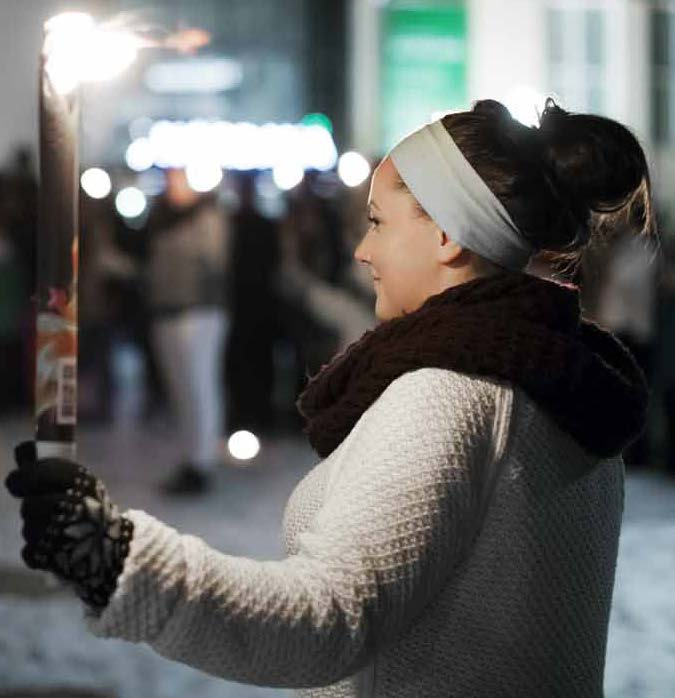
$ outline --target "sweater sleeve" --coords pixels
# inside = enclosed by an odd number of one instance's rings
[[[480,524],[480,504],[487,466],[494,456],[492,440],[498,386],[492,382],[438,369],[421,369],[398,377],[363,415],[335,454],[334,470],[324,504],[308,530],[299,536],[297,553],[278,561],[260,561],[221,554],[193,535],[182,535],[142,511],[128,511],[136,529],[118,588],[100,617],[87,611],[88,628],[96,635],[148,643],[160,654],[225,679],[261,685],[299,688],[331,684],[363,668],[383,641],[389,640],[418,616],[470,548]]]

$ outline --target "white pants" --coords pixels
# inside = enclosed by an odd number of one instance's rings
[[[153,344],[160,370],[169,394],[170,405],[178,421],[181,458],[203,469],[215,468],[219,457],[219,443],[224,421],[224,406],[222,381],[223,369],[223,351],[226,333],[229,329],[229,318],[223,310],[209,308],[189,310],[173,316],[156,320],[153,324]]]

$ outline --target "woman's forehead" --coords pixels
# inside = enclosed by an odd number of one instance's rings
[[[392,159],[388,155],[381,162],[376,169],[374,174],[373,179],[377,179],[380,184],[394,184],[399,175],[396,167]]]
[[[374,198],[376,199],[385,195],[396,189],[396,184],[399,178],[398,172],[393,162],[390,157],[386,157],[378,166],[375,170],[371,181],[369,203]]]

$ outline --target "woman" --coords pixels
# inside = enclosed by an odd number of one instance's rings
[[[499,102],[481,101],[469,112],[449,115],[403,140],[375,171],[370,195],[371,226],[354,254],[375,278],[379,325],[320,370],[299,400],[310,441],[323,459],[295,489],[283,519],[288,555],[281,561],[263,562],[220,554],[193,536],[184,536],[141,511],[120,512],[108,502],[104,487],[86,468],[64,461],[36,461],[32,444],[21,445],[8,486],[13,495],[25,497],[26,563],[58,572],[86,602],[89,628],[98,635],[148,643],[164,655],[233,681],[306,689],[305,696],[601,696],[607,630],[623,502],[622,450],[642,430],[647,399],[643,376],[626,350],[610,334],[580,319],[576,289],[528,276],[522,271],[536,250],[579,250],[587,243],[599,211],[625,215],[640,203],[649,224],[649,177],[642,148],[623,126],[600,117],[568,114],[549,101],[537,129],[518,125]],[[91,552],[75,549],[64,526],[83,519],[97,501],[104,503],[104,524],[91,523]]]

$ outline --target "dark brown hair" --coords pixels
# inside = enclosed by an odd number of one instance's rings
[[[471,111],[448,114],[441,121],[469,162],[503,204],[524,237],[538,250],[563,253],[566,258],[575,258],[593,237],[605,237],[623,224],[648,235],[654,232],[650,177],[645,153],[636,138],[626,127],[611,119],[595,115],[569,113],[548,99],[537,127],[528,127],[513,119],[505,106],[495,100],[482,100],[475,103]]]

